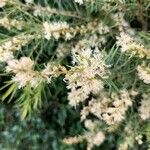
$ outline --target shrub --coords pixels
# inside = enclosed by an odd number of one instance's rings
[[[0,0],[0,12],[1,16],[0,21],[0,37],[1,95],[1,100],[9,103],[17,109],[22,119],[30,118],[32,120],[34,115],[44,114],[45,115],[56,111],[56,113],[52,114],[58,124],[62,125],[62,130],[57,137],[61,142],[63,147],[58,147],[55,149],[67,149],[63,144],[73,145],[81,142],[75,149],[85,149],[85,145],[88,150],[95,148],[125,150],[146,149],[150,148],[149,144],[150,138],[149,129],[150,109],[149,105],[150,87],[150,66],[149,68],[150,56],[149,42],[150,40],[149,27],[150,2],[142,0],[67,0],[60,1],[56,0],[27,0],[23,1],[15,0]],[[48,141],[40,141],[35,144],[37,147],[40,143],[46,149],[54,149],[53,145],[46,146]],[[80,127],[76,132],[74,127],[78,124]],[[57,125],[52,122],[52,129],[55,129]],[[66,127],[68,120],[71,127]],[[73,111],[72,115],[66,112]],[[80,113],[80,120],[78,116],[78,110]],[[39,138],[44,137],[38,133]],[[73,132],[70,131],[73,125]],[[42,126],[43,122],[38,123]],[[69,131],[67,135],[66,129]],[[74,146],[69,147],[74,149]]]

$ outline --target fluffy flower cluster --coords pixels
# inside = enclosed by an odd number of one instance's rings
[[[19,30],[22,30],[25,25],[25,22],[23,21],[19,21],[15,19],[10,19],[6,17],[2,18],[0,20],[0,26],[2,26],[10,30],[11,28],[15,28]]]
[[[8,64],[6,68],[6,72],[11,73],[11,72],[15,74],[14,75],[12,79],[12,81],[16,82],[18,84],[18,88],[20,88],[24,87],[29,84],[33,87],[37,87],[38,84],[44,81],[50,83],[52,77],[56,77],[64,72],[65,72],[65,68],[60,66],[54,66],[54,64],[52,63],[47,64],[47,66],[41,71],[37,71],[33,69],[34,65],[34,61],[33,61],[28,57],[21,57],[20,60],[14,59],[10,60],[7,62]]]
[[[105,139],[105,136],[103,132],[101,131],[100,131],[96,133],[93,132],[92,134],[92,132],[86,133],[86,139],[88,143],[87,148],[87,150],[92,150],[92,149],[95,145],[98,146],[102,144]]]
[[[66,144],[70,145],[82,142],[84,140],[83,136],[74,136],[76,137],[71,137],[63,139],[63,142]]]
[[[83,0],[75,0],[75,2],[81,4],[79,5],[83,4]]]
[[[94,3],[96,1],[94,0],[74,0],[75,2],[81,5],[85,3],[83,2],[89,2]]]
[[[57,9],[53,7],[51,7],[48,5],[47,4],[44,8],[44,6],[33,4],[35,5],[31,5],[33,6],[29,8],[33,10],[33,14],[35,17],[40,16],[50,16],[56,14],[56,15],[69,16],[77,18],[80,18],[76,12],[63,10]],[[30,1],[32,0],[28,0]]]
[[[84,135],[83,135],[72,137],[66,138],[62,141],[66,144],[70,144],[68,145],[79,143],[83,141],[84,140],[88,141],[87,142],[87,150],[92,150],[92,149],[95,145],[98,146],[102,144],[105,139],[105,134],[101,131],[96,132],[92,131],[88,131],[87,133],[86,131]]]
[[[105,44],[107,40],[106,41],[106,36],[101,35],[99,36],[95,33],[79,41],[78,44],[77,44],[75,49],[85,49],[87,47],[98,47],[100,49],[103,47],[101,46]],[[69,43],[70,44],[65,44],[65,45],[61,43],[60,43],[57,48],[56,52],[56,56],[59,58],[64,58],[66,56],[70,54],[71,50],[73,45]],[[100,28],[102,29],[103,32],[104,30],[104,28]],[[105,32],[107,30],[106,28]]]
[[[65,36],[65,39],[70,39],[71,37],[71,33],[70,35],[67,31],[66,33],[66,30],[69,29],[69,24],[68,26],[67,22],[55,22],[51,23],[45,22],[43,23],[45,38],[49,40],[52,38],[50,37],[54,37],[55,39],[59,39],[61,35]]]
[[[1,44],[3,45],[0,45],[0,60],[1,62],[5,62],[10,60],[14,58],[13,52],[20,50],[22,46],[26,45],[26,44],[34,38],[34,36],[30,35],[22,35],[14,37],[13,38]]]
[[[43,23],[43,27],[45,38],[49,40],[50,39],[53,37],[57,40],[62,36],[65,40],[70,40],[72,38],[77,34],[85,35],[90,32],[95,33],[99,33],[101,35],[109,33],[110,31],[107,25],[105,25],[101,22],[97,21],[93,22],[86,23],[88,24],[86,25],[81,25],[73,27],[70,27],[67,22],[50,22],[52,23],[45,22]]]
[[[70,105],[75,106],[79,104],[79,102],[83,101],[88,97],[91,92],[95,94],[99,92],[103,89],[103,83],[98,77],[104,78],[105,77],[107,72],[103,61],[103,53],[97,48],[96,47],[93,51],[90,47],[86,47],[88,48],[80,49],[76,48],[72,50],[73,63],[74,65],[65,76],[65,82],[66,80],[68,85],[67,88],[71,90],[68,95],[69,103]]]
[[[144,83],[149,84],[150,84],[150,68],[145,66],[146,65],[139,65],[137,68],[138,73],[138,77],[142,80],[143,80]]]
[[[8,61],[8,66],[6,68],[6,72],[11,73],[9,72],[13,72],[16,75],[11,79],[15,82],[18,83],[18,88],[21,88],[27,85],[27,84],[31,84],[32,87],[37,86],[37,85],[40,81],[40,77],[38,72],[34,71],[33,68],[34,63],[30,58],[26,57],[22,57],[20,60],[14,59]]]
[[[86,120],[85,122],[85,126],[88,131],[87,131],[82,135],[77,136],[73,137],[65,138],[63,141],[64,143],[69,144],[74,144],[82,142],[84,140],[86,140],[87,144],[87,150],[92,150],[92,149],[95,145],[98,146],[102,144],[105,139],[105,134],[101,131],[98,130],[97,132],[97,128],[98,122],[89,120]]]
[[[149,50],[144,48],[144,46],[135,41],[135,39],[131,36],[128,34],[124,32],[122,32],[121,31],[120,36],[117,37],[117,45],[121,47],[121,51],[124,52],[128,52],[134,55],[137,55],[141,58],[145,57],[149,59],[150,58],[150,54]]]
[[[52,77],[57,77],[62,74],[65,74],[67,72],[66,68],[60,65],[57,65],[52,62],[48,63],[46,67],[44,67],[46,68],[41,71],[42,78],[43,76],[46,80],[48,84],[49,82],[50,84]]]
[[[134,34],[134,30],[130,28],[130,26],[128,22],[124,19],[124,15],[126,15],[124,13],[119,11],[120,12],[118,12],[114,14],[112,14],[113,21],[114,19],[115,21],[115,25],[118,26],[118,30],[121,32],[127,31],[125,32],[129,33],[131,34],[129,35]]]
[[[141,134],[139,136],[138,134],[135,138],[135,139],[138,143],[140,145],[144,142],[142,140],[143,136]]]
[[[119,145],[118,150],[128,150],[128,147],[129,143],[128,145],[130,138],[126,137],[123,142]]]
[[[93,99],[90,101],[88,106],[84,107],[82,111],[81,112],[81,120],[82,120],[86,119],[87,115],[91,113],[98,117],[98,118],[103,120],[109,125],[114,125],[120,123],[125,117],[126,109],[127,111],[128,107],[132,105],[132,101],[130,97],[128,92],[126,91],[121,91],[121,93],[120,95],[116,94],[114,94],[113,93],[112,98],[109,98],[107,94],[103,92],[98,99]]]
[[[31,4],[35,1],[33,0],[26,0],[24,1],[28,4]]]
[[[6,4],[6,0],[0,0],[0,8],[4,7]]]
[[[74,0],[75,2],[80,4],[81,5],[85,3],[86,2],[91,3],[95,3],[97,1],[95,0]],[[105,0],[103,5],[105,5],[105,3],[112,3],[117,1],[115,0]],[[124,4],[124,0],[117,0],[118,2]],[[103,2],[103,1],[102,0],[102,2]]]
[[[149,97],[150,99],[150,94],[143,94],[143,97],[141,102],[141,106],[139,108],[139,115],[143,121],[144,120],[150,119],[150,104]]]

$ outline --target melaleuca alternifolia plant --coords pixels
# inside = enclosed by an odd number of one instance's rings
[[[117,135],[117,139],[115,144],[118,150],[139,149],[149,149],[150,135],[149,133],[150,127],[149,121],[150,117],[150,46],[149,42],[150,40],[149,28],[150,30],[149,16],[150,2],[147,0],[132,0],[128,1],[122,0],[69,0],[61,1],[55,0],[39,1],[27,0],[23,1],[15,0],[0,0],[0,9],[0,49],[1,75],[5,76],[4,81],[1,81],[1,91],[3,91],[0,99],[10,101],[13,99],[16,107],[21,111],[21,117],[25,118],[40,109],[47,93],[46,87],[50,86],[56,78],[62,78],[67,87],[64,92],[68,91],[68,105],[71,105],[73,109],[79,108],[81,113],[81,122],[83,122],[86,129],[83,134],[65,138],[61,141],[69,145],[85,141],[87,142],[87,150],[91,150],[95,146],[105,146],[106,142],[110,141],[110,137]]]

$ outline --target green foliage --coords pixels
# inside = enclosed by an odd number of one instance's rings
[[[68,128],[66,125],[66,130],[64,124],[62,127],[62,121],[64,121],[68,118],[64,117],[63,116],[63,112],[62,114],[63,109],[58,110],[54,109],[56,115],[54,119],[50,116],[47,118],[44,116],[48,114],[46,114],[33,116],[32,117],[31,119],[27,119],[23,121],[20,120],[19,113],[11,109],[10,111],[11,106],[6,107],[2,104],[1,103],[0,110],[0,149],[3,150],[12,150],[25,149],[23,150],[30,149],[35,150],[39,149],[50,150],[48,149],[57,150],[74,150],[78,147],[68,147],[63,144],[60,139],[67,133],[76,131],[77,129],[81,131],[81,125],[78,124],[80,123],[75,122],[71,129],[68,130]],[[73,111],[72,116],[75,120],[76,118]],[[57,115],[62,117],[57,117]],[[71,108],[70,111],[72,111]]]
[[[40,83],[37,87],[33,88],[29,85],[24,88],[22,92],[22,95],[17,99],[16,104],[17,102],[16,106],[19,107],[20,107],[21,113],[21,118],[24,119],[27,115],[31,115],[31,114],[33,110],[36,111],[41,107],[41,101],[44,88],[44,83]]]

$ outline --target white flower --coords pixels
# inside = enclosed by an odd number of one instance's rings
[[[15,28],[19,30],[23,30],[22,29],[24,26],[25,22],[24,21],[20,21],[15,19],[11,19],[6,17],[2,18],[0,20],[0,26],[2,26],[10,30],[11,28]]]
[[[32,0],[25,0],[26,3],[31,4],[35,1]]]
[[[37,16],[41,16],[41,10],[37,8],[37,10],[36,8],[33,12],[33,15],[37,17]]]
[[[9,27],[7,28],[10,29],[9,26],[9,21],[7,17],[3,17],[5,18],[1,18],[0,21],[0,25],[5,27]]]
[[[70,49],[69,51],[70,47],[69,45],[69,47],[61,43],[58,45],[58,47],[56,51],[57,58],[61,58],[67,56],[65,55],[70,54]]]
[[[89,47],[84,48],[82,49],[78,49],[78,46],[72,50],[73,64],[75,66],[71,67],[71,68],[67,74],[66,73],[65,79],[68,85],[67,88],[72,90],[69,93],[69,94],[68,98],[70,102],[69,102],[72,106],[76,106],[79,102],[83,101],[88,97],[91,92],[95,94],[96,94],[102,90],[103,88],[103,82],[99,79],[97,79],[97,76],[100,76],[101,78],[106,77],[107,72],[103,61],[103,53],[98,50],[100,49],[96,48],[93,50]]]
[[[126,137],[125,138],[123,142],[119,144],[118,150],[128,150],[128,148],[131,142],[131,139],[129,139],[133,137],[128,136]]]
[[[91,141],[93,144],[98,146],[99,145],[105,140],[105,136],[103,132],[99,131],[101,132],[99,132],[93,137]]]
[[[112,14],[112,18],[116,21],[116,25],[118,26],[119,31],[122,31],[120,32],[124,31],[125,28],[126,32],[131,33],[129,34],[134,34],[134,30],[130,28],[130,26],[128,22],[124,19],[124,15],[126,15],[122,12],[118,12],[114,14]]]
[[[8,61],[8,66],[6,67],[6,71],[9,72],[11,71],[15,73],[19,72],[21,71],[19,70],[24,71],[32,70],[32,68],[34,64],[34,63],[30,58],[26,57],[22,57],[20,58],[22,59],[18,60],[15,59]]]
[[[143,80],[144,83],[149,84],[150,84],[150,68],[142,65],[139,65],[137,68],[138,73],[138,77],[142,80]]]
[[[130,36],[124,32],[122,32],[121,31],[120,36],[116,37],[117,38],[117,42],[116,42],[118,46],[122,47],[121,48],[121,51],[124,52],[128,51],[130,48],[130,47],[134,40],[132,40],[134,39],[130,37],[132,36]]]
[[[85,127],[90,130],[94,130],[96,126],[96,124],[92,121],[88,119],[86,119],[84,123]]]
[[[0,61],[2,62],[6,62],[14,58],[13,52],[9,51],[5,51],[7,52],[3,52],[1,53],[0,51]]]
[[[64,30],[69,28],[69,24],[68,26],[67,22],[51,22],[53,23],[44,22],[43,24],[44,30],[44,34],[46,39],[49,40],[50,40],[52,36],[56,39],[58,39],[61,35],[62,34],[66,35],[65,34],[63,31],[64,31]]]
[[[13,38],[5,42],[0,45],[0,60],[1,62],[5,62],[6,60],[6,62],[12,59],[13,57],[14,59],[13,52],[21,49],[21,47],[28,43],[30,40],[34,38],[34,36],[32,35],[21,35],[19,36],[13,37]]]
[[[76,107],[76,105],[80,103],[81,102],[83,102],[87,97],[88,99],[88,94],[90,94],[86,91],[85,91],[81,88],[79,89],[75,90],[77,89],[72,89],[71,92],[68,93],[68,97],[69,103],[70,105]]]
[[[101,131],[100,131],[96,133],[91,132],[87,132],[85,135],[86,141],[87,139],[89,146],[90,144],[92,148],[94,145],[98,146],[105,140],[105,136],[103,132]]]
[[[73,32],[72,34],[68,32],[67,32],[65,36],[65,40],[69,40],[72,39],[73,35]]]
[[[0,0],[0,8],[4,7],[6,4],[6,0]]]
[[[88,115],[89,115],[90,111],[89,107],[87,107],[85,106],[81,111],[80,115],[81,113],[81,121],[85,120]]]
[[[98,31],[101,35],[102,34],[110,32],[109,29],[109,27],[105,25],[101,22],[102,23],[99,23],[98,27]]]
[[[83,0],[75,0],[75,2],[81,4],[79,5],[83,4]]]
[[[143,144],[142,138],[144,137],[140,134],[141,135],[136,136],[135,138],[139,145]]]
[[[83,136],[74,136],[76,137],[71,137],[63,139],[63,142],[66,144],[70,145],[82,142],[84,138]]]
[[[29,85],[29,83],[33,78],[34,75],[29,73],[19,72],[21,73],[18,72],[12,79],[12,81],[16,82],[17,84],[18,82],[18,88],[21,88],[27,85],[28,83]]]
[[[38,72],[33,70],[33,68],[34,62],[28,57],[21,57],[20,60],[14,59],[8,61],[7,64],[8,64],[6,68],[6,72],[13,72],[15,74],[12,78],[12,80],[18,84],[18,88],[21,88],[27,85],[28,84],[29,84],[33,87],[36,87],[40,82],[41,80],[42,82],[42,76],[41,78]]]
[[[51,37],[51,32],[49,27],[49,23],[48,22],[44,22],[43,25],[44,26],[44,30],[45,38],[49,40]]]
[[[8,64],[6,68],[6,72],[10,72],[15,74],[14,75],[12,79],[13,81],[18,83],[18,87],[21,88],[29,84],[33,87],[37,87],[40,82],[46,82],[50,83],[52,77],[56,77],[61,74],[65,72],[66,71],[64,67],[62,66],[55,66],[54,63],[48,63],[44,70],[40,70],[42,71],[37,71],[33,69],[34,65],[34,61],[33,61],[28,57],[21,57],[19,60],[15,59],[10,60],[6,63]]]
[[[86,108],[82,110],[81,115],[82,120],[84,120],[89,113],[91,113],[96,116],[100,119],[105,121],[108,125],[114,125],[121,122],[125,117],[126,109],[127,111],[128,107],[132,105],[132,102],[130,96],[129,98],[129,93],[126,91],[121,91],[120,95],[116,94],[114,94],[115,96],[111,98],[103,91],[101,91],[100,96],[100,97],[96,99],[92,99],[89,103],[89,105],[85,107]]]
[[[45,70],[44,68],[41,72],[41,76],[45,78],[48,83],[50,83],[52,78],[52,77],[56,77],[60,75],[60,74],[64,74],[66,71],[65,67],[64,67],[60,65],[56,65],[52,62],[50,62],[46,65]]]
[[[150,54],[148,49],[144,48],[144,46],[135,38],[129,34],[125,33],[126,32],[122,32],[121,31],[120,36],[116,37],[117,41],[118,42],[116,42],[119,47],[120,47],[122,52],[132,53],[130,54],[134,55],[138,55],[140,58],[144,58],[145,57],[149,59],[150,58]]]
[[[143,94],[143,97],[141,102],[141,106],[139,108],[139,115],[143,121],[144,120],[150,119],[150,101],[149,100],[150,94]]]

